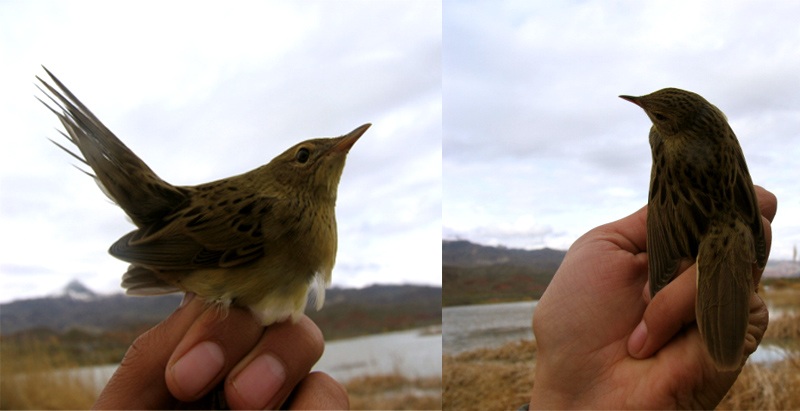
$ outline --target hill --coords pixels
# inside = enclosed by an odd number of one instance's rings
[[[442,298],[443,306],[539,299],[563,260],[566,252],[552,249],[528,250],[486,246],[472,243],[468,241],[450,241],[444,240],[442,244],[442,279],[443,283]]]
[[[0,332],[4,336],[29,330],[50,330],[56,333],[63,333],[76,330],[92,334],[146,329],[167,317],[180,303],[182,295],[177,294],[147,297],[134,297],[118,294],[104,296],[95,294],[81,284],[73,282],[69,284],[61,294],[49,297],[15,301],[0,305]],[[437,324],[441,324],[441,288],[437,287],[409,285],[375,285],[359,289],[348,289],[334,288],[327,290],[325,307],[319,312],[309,306],[307,313],[317,324],[328,339],[349,337]]]

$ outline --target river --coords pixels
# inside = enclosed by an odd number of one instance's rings
[[[409,377],[440,377],[442,364],[442,333],[438,327],[379,334],[327,342],[323,356],[312,369],[326,372],[341,382],[345,382],[354,377],[398,372]],[[68,371],[91,383],[97,387],[98,395],[116,369],[117,364],[103,366],[87,367]]]
[[[447,307],[443,308],[442,313],[443,330],[442,335],[444,355],[450,355],[485,347],[491,348],[500,346],[508,342],[524,339],[534,339],[531,326],[533,311],[538,301]]]
[[[443,320],[442,339],[443,347],[442,351],[446,355],[452,355],[480,348],[495,348],[510,342],[526,339],[530,340],[534,338],[532,331],[532,318],[535,307],[538,301],[446,307],[442,311]],[[786,357],[788,353],[786,349],[772,344],[760,344],[748,361],[763,363],[778,361]],[[770,315],[780,315],[779,311],[770,309]]]

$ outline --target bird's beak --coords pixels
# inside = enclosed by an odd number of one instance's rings
[[[641,107],[640,100],[640,99],[641,98],[632,96],[624,95],[620,95],[619,97],[623,99],[633,103]]]
[[[346,135],[341,137],[339,142],[331,148],[331,151],[336,152],[342,152],[347,153],[350,149],[355,143],[366,131],[371,125],[371,123],[367,123],[362,125],[352,131]]]

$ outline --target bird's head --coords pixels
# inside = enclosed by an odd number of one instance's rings
[[[273,159],[266,167],[273,175],[275,183],[289,190],[295,190],[306,195],[322,200],[335,200],[339,181],[345,164],[346,157],[350,149],[372,124],[367,123],[340,137],[311,139],[298,143]]]
[[[647,95],[637,97],[624,95],[619,96],[641,107],[645,112],[661,135],[667,137],[681,132],[692,127],[697,119],[702,116],[724,116],[720,111],[701,96],[695,93],[675,88],[665,88]]]

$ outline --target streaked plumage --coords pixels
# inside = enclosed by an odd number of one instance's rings
[[[243,174],[196,186],[173,186],[160,178],[107,128],[56,78],[47,71],[56,88],[39,78],[58,108],[49,107],[58,117],[67,132],[64,136],[77,147],[81,156],[60,144],[53,142],[91,168],[95,179],[103,191],[125,211],[137,228],[114,243],[109,251],[113,256],[131,263],[121,282],[128,294],[145,295],[191,291],[211,302],[249,307],[266,324],[288,318],[298,319],[304,310],[310,285],[315,289],[317,310],[323,305],[325,287],[330,284],[337,248],[336,222],[334,210],[338,185],[348,151],[371,124],[364,124],[343,137],[310,139],[293,146],[265,165]]]
[[[718,369],[735,370],[741,366],[749,313],[749,299],[754,289],[752,274],[753,264],[763,269],[767,260],[766,245],[757,198],[740,145],[724,114],[716,107],[695,93],[673,88],[666,88],[641,97],[619,96],[642,107],[653,123],[649,136],[653,161],[648,205],[647,240],[650,277],[650,291],[653,296],[676,276],[681,259],[692,259],[697,261],[697,286],[696,313],[698,326],[707,348]]]

